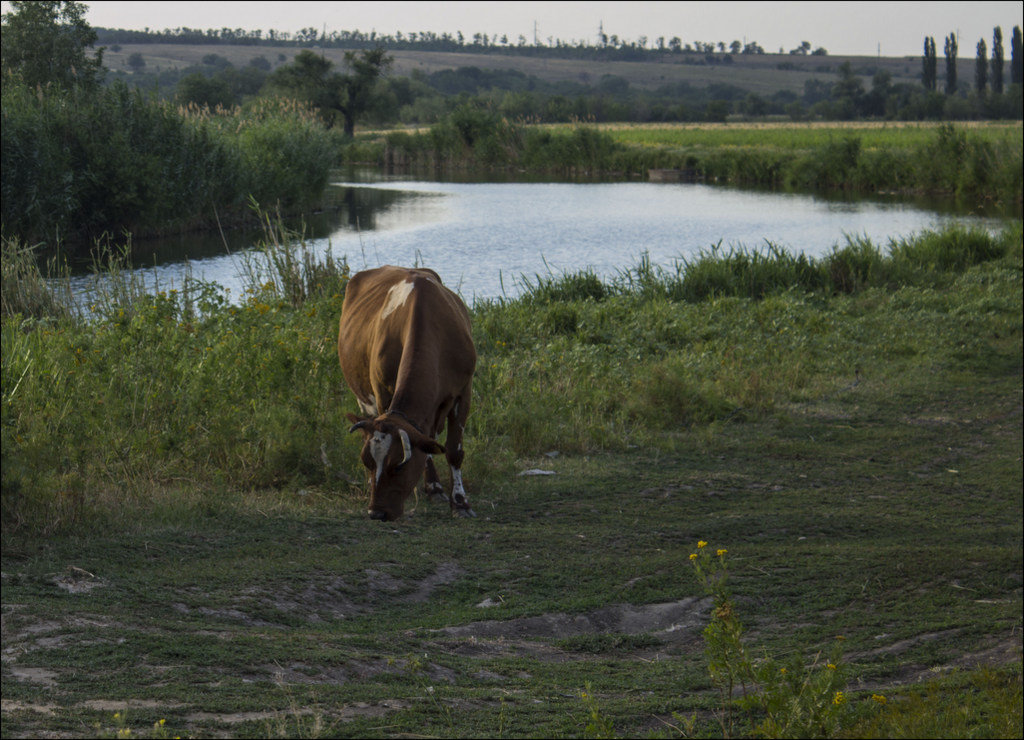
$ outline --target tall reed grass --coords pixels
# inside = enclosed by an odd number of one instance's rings
[[[250,196],[267,205],[278,203],[284,208],[313,202],[322,193],[336,150],[336,141],[309,111],[293,104],[262,103],[259,107],[215,112],[179,109],[118,84],[96,92],[37,90],[6,80],[2,92],[2,177],[1,182],[3,234],[31,242],[62,243],[72,251],[85,251],[95,238],[129,232],[138,235],[214,224],[218,218],[245,215]]]

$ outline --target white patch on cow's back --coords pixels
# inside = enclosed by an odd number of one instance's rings
[[[357,399],[358,404],[363,412],[364,416],[376,417],[379,413],[377,405],[374,401],[366,402],[360,399]]]
[[[376,464],[375,483],[379,484],[380,479],[383,471],[384,464],[393,441],[393,436],[379,431],[375,431],[370,441],[370,453]]]
[[[385,318],[405,303],[414,288],[414,282],[410,279],[401,283],[395,284],[389,289],[387,300],[381,314],[381,319]]]

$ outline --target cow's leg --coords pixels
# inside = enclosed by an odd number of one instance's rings
[[[452,492],[450,503],[453,514],[475,517],[477,515],[472,510],[462,481],[461,470],[464,454],[462,443],[464,430],[469,413],[471,390],[472,385],[468,384],[457,398],[447,417],[448,431],[445,444],[446,456],[452,474]]]
[[[432,458],[428,456],[426,461],[424,475],[424,491],[427,497],[441,501],[445,503],[450,503],[449,498],[441,482]]]

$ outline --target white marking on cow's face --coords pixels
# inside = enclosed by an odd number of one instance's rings
[[[379,483],[387,456],[393,441],[393,436],[376,430],[370,440],[370,453],[376,464],[375,484]]]
[[[385,318],[404,304],[413,290],[414,284],[412,280],[407,280],[391,287],[388,292],[388,298],[382,311],[381,318]]]

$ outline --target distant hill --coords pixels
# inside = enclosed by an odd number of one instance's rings
[[[870,89],[872,76],[880,69],[889,70],[893,83],[920,84],[921,57],[820,56],[779,54],[744,54],[728,55],[667,54],[658,61],[602,61],[493,53],[394,50],[388,53],[394,58],[393,75],[407,76],[418,70],[426,74],[461,67],[477,67],[481,69],[511,69],[547,82],[568,81],[595,85],[605,74],[621,77],[637,88],[653,89],[663,85],[684,82],[698,88],[719,84],[735,86],[766,97],[783,90],[801,93],[808,79],[833,80],[841,64],[848,61],[855,73],[863,78],[865,88]],[[302,49],[293,45],[285,46],[226,44],[126,43],[106,48],[103,62],[112,70],[128,71],[128,58],[133,54],[142,54],[148,72],[199,65],[205,56],[215,53],[241,68],[257,57],[263,57],[274,67],[287,63]],[[973,80],[974,59],[959,59],[958,63],[960,79]],[[345,49],[312,48],[337,64],[343,63]]]

